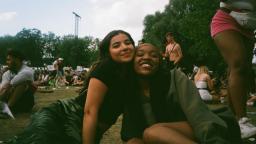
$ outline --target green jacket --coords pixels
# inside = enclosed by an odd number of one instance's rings
[[[170,88],[167,97],[167,99],[170,103],[175,102],[179,103],[188,121],[191,125],[193,129],[195,135],[198,141],[203,144],[224,144],[233,143],[231,144],[238,143],[236,144],[242,143],[240,135],[240,130],[236,120],[232,112],[226,107],[212,111],[208,108],[206,104],[201,100],[199,93],[193,82],[187,78],[187,76],[178,70],[174,69],[171,72],[171,77]]]

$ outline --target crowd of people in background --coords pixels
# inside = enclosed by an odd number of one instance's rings
[[[63,70],[64,71],[63,75],[59,78],[57,82],[56,81],[56,74],[55,72],[50,70],[45,67],[36,68],[32,68],[34,71],[34,84],[38,86],[51,86],[54,88],[58,88],[64,86],[83,86],[83,85],[88,73],[88,68],[84,68],[81,70],[75,70],[71,67],[64,67]],[[1,78],[0,81],[1,81],[3,73],[7,71],[8,69],[8,67],[6,66],[2,66],[4,67],[0,68],[0,74]]]
[[[64,67],[62,71],[63,71],[63,74],[60,75],[58,74],[54,71],[49,70],[46,68],[40,68],[35,70],[35,76],[34,74],[35,82],[38,86],[51,86],[55,88],[58,88],[62,86],[83,86],[85,80],[87,76],[88,69],[84,68],[81,70],[75,70],[71,67]]]

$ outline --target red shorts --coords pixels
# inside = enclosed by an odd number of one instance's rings
[[[227,30],[233,30],[238,32],[242,34],[247,37],[251,37],[253,36],[252,33],[242,28],[236,21],[236,20],[227,13],[221,10],[218,10],[212,19],[211,26],[211,36],[213,37],[220,32]]]

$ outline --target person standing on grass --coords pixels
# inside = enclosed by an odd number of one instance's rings
[[[59,83],[62,82],[63,76],[63,60],[65,59],[61,58],[59,58],[55,60],[53,64],[54,71],[55,77],[55,87],[59,87]]]
[[[242,138],[247,138],[252,136],[256,134],[256,128],[250,121],[247,116],[246,111],[246,101],[251,87],[251,81],[253,81],[253,77],[251,68],[252,66],[252,56],[253,45],[255,40],[252,31],[256,29],[256,0],[220,0],[220,7],[212,19],[211,26],[211,35],[215,42],[218,48],[228,66],[229,70],[228,75],[228,95],[230,107],[232,109],[236,116],[240,126]]]

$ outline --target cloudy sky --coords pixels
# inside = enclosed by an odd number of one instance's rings
[[[110,31],[114,29],[122,29],[128,31],[133,37],[135,41],[138,41],[142,35],[144,17],[149,14],[153,14],[157,11],[163,11],[169,0],[0,0],[0,36],[9,35],[13,35],[25,28],[35,28],[40,30],[44,33],[52,32],[60,36],[70,34],[74,34],[74,25],[75,21],[72,12],[74,11],[82,17],[79,23],[79,37],[88,36],[96,37],[101,39]]]

